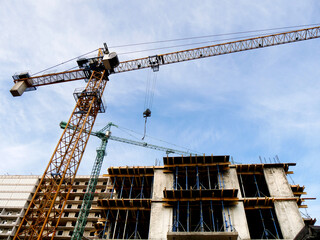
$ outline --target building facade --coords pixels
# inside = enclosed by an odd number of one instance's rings
[[[40,176],[13,176],[5,175],[0,177],[0,240],[7,240],[12,239],[27,207],[40,180]],[[87,186],[89,180],[89,176],[77,176],[75,180],[73,189],[69,196],[64,212],[56,232],[55,239],[60,239],[62,240],[71,239],[74,227],[75,226],[82,202]],[[94,225],[100,217],[100,213],[96,210],[92,210],[89,214],[84,234],[84,238],[92,238],[95,234],[95,229]],[[99,177],[92,205],[95,206],[99,197],[105,198],[107,180],[103,177]]]
[[[228,156],[191,156],[187,157],[164,157],[163,166],[119,167],[110,167],[107,174],[99,178],[92,206],[88,217],[83,239],[149,239],[153,240],[206,239],[234,240],[239,239],[294,239],[305,225],[314,225],[315,219],[304,219],[301,215],[299,209],[306,207],[302,196],[306,194],[303,186],[288,184],[287,175],[293,173],[288,169],[295,163],[243,164],[231,164]],[[12,239],[33,194],[40,180],[38,176],[0,176],[0,239]],[[73,188],[56,232],[55,239],[71,239],[90,176],[77,176]]]
[[[196,156],[194,157],[164,157],[164,166],[154,167],[125,167],[109,168],[107,177],[109,178],[108,188],[109,198],[98,200],[98,205],[94,210],[100,210],[102,216],[97,225],[97,238],[118,239],[151,239],[155,240],[204,239],[294,239],[306,223],[313,224],[315,220],[302,218],[299,208],[304,208],[302,195],[305,188],[298,185],[290,185],[287,179],[287,174],[291,174],[288,167],[296,165],[292,163],[246,164],[231,164],[228,156]]]

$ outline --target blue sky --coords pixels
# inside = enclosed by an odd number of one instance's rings
[[[0,174],[42,174],[48,162],[62,132],[58,125],[60,121],[68,119],[75,104],[72,94],[75,88],[86,86],[82,81],[39,88],[37,91],[26,93],[20,98],[13,98],[9,92],[12,85],[12,74],[26,70],[34,73],[102,46],[105,41],[112,51],[121,53],[150,48],[176,45],[182,42],[137,47],[115,48],[111,47],[126,44],[272,28],[316,23],[320,22],[319,15],[320,3],[316,1],[204,1],[28,1],[3,0],[1,4],[0,13],[1,34],[0,39],[0,143]],[[320,106],[319,56],[320,39],[221,56],[160,67],[157,77],[151,117],[148,121],[147,135],[206,154],[231,155],[237,163],[259,163],[259,156],[273,159],[277,154],[282,162],[296,162],[298,166],[291,168],[294,172],[293,179],[296,184],[305,185],[308,196],[320,198],[319,188],[318,159],[320,155]],[[146,84],[150,69],[111,75],[104,96],[107,106],[107,112],[98,116],[94,129],[98,130],[110,121],[142,134],[144,122],[143,117]],[[109,166],[130,165],[153,165],[156,159],[162,159],[163,153],[114,142],[109,142],[108,153],[103,166],[103,173]],[[91,137],[78,174],[89,174],[100,141]],[[184,49],[185,47],[119,55],[120,61]],[[307,202],[309,215],[320,219],[320,209],[319,200]],[[133,137],[117,129],[113,129],[113,135],[129,138]],[[63,68],[51,69],[56,72],[76,65],[75,61]],[[146,141],[160,145],[164,144],[147,136]]]

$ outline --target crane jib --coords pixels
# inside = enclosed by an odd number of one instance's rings
[[[192,60],[238,52],[285,44],[318,38],[320,37],[320,26],[308,28],[287,32],[261,36],[234,41],[196,48],[152,56],[120,62],[118,66],[110,70],[109,74],[119,73],[147,68],[151,68],[155,71],[159,70],[159,66]],[[34,90],[35,87],[72,81],[87,79],[89,76],[85,69],[78,69],[75,70],[49,74],[39,76],[25,77],[26,73],[13,75],[13,77],[16,84],[11,90],[12,96],[21,96],[24,91],[29,90]],[[103,56],[98,56],[98,57],[90,59],[100,63]]]

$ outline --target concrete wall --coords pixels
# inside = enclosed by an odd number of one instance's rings
[[[274,201],[275,210],[282,234],[284,239],[293,239],[299,232],[304,226],[304,223],[299,211],[296,201],[289,200],[287,201]],[[283,168],[264,168],[264,174],[265,178],[271,197],[291,198],[294,196],[292,192],[291,188],[288,182]]]
[[[167,173],[163,173],[163,169],[155,169],[154,174],[154,183],[153,188],[151,208],[150,221],[149,235],[149,239],[156,240],[163,240],[167,239],[167,233],[172,225],[173,209],[169,207],[164,207],[162,202],[164,188],[168,189],[172,189],[173,183],[173,174]]]
[[[229,214],[227,210],[225,208],[224,215],[227,219],[229,222],[229,215],[231,219],[231,223],[234,229],[239,235],[239,239],[250,239],[250,235],[247,223],[246,215],[245,214],[244,205],[242,201],[238,201],[238,202],[235,206],[231,206],[229,209]],[[241,198],[241,194],[240,187],[237,175],[236,168],[231,168],[223,174],[224,183],[226,189],[238,189],[238,198]],[[230,231],[230,228],[227,230]]]

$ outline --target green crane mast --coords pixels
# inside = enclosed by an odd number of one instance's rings
[[[119,127],[111,122],[110,121],[107,125],[100,130],[96,132],[91,132],[90,134],[97,137],[101,139],[100,147],[96,150],[97,152],[96,158],[93,166],[88,184],[86,190],[79,214],[71,239],[74,240],[81,240],[83,235],[84,230],[87,222],[87,218],[89,213],[96,188],[97,183],[100,173],[104,157],[106,154],[106,149],[108,140],[112,140],[125,143],[161,151],[165,151],[167,154],[174,153],[182,155],[196,155],[196,154],[155,145],[149,144],[145,142],[140,142],[118,137],[111,135],[110,126]],[[59,126],[63,129],[66,128],[67,124],[66,122],[61,122]],[[76,127],[68,125],[70,126],[67,127],[76,131]]]

